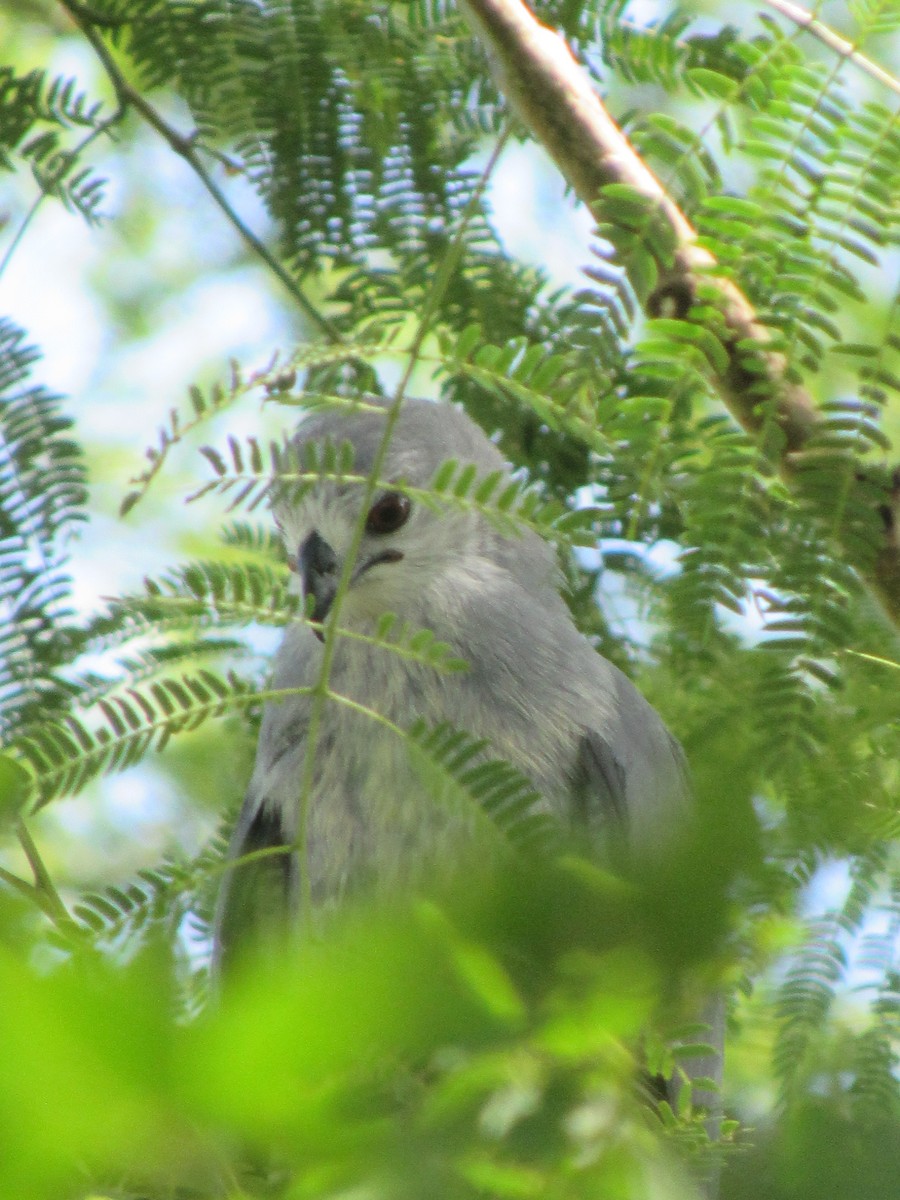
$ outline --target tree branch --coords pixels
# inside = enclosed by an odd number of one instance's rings
[[[900,95],[900,80],[858,50],[854,44],[842,37],[829,27],[817,19],[814,14],[789,0],[764,0],[769,6],[799,26],[806,29],[813,35],[841,57],[845,58],[870,75],[880,83]]]
[[[758,439],[785,476],[790,478],[806,444],[821,426],[816,406],[805,388],[789,379],[787,358],[772,347],[771,333],[759,322],[752,304],[733,281],[718,274],[715,256],[697,244],[696,231],[614,122],[561,36],[539,22],[521,0],[461,0],[461,5],[498,71],[500,87],[523,122],[547,151],[581,200],[596,212],[601,190],[611,184],[625,184],[650,201],[656,217],[665,222],[675,243],[670,263],[660,264],[663,278],[646,305],[653,316],[670,296],[679,298],[679,314],[689,316],[695,298],[714,299],[725,327],[720,336],[727,354],[727,366],[715,379],[722,399],[739,424]],[[895,477],[891,488],[862,477],[854,483],[880,493],[878,511],[885,530],[882,549],[866,572],[866,581],[880,597],[892,619],[900,624],[900,479]]]
[[[342,341],[341,333],[308,298],[292,276],[238,215],[201,160],[195,139],[184,135],[170,125],[143,96],[126,79],[94,25],[94,17],[90,10],[73,0],[60,0],[61,5],[88,40],[101,62],[114,89],[121,109],[133,108],[167,142],[171,149],[188,163],[221,211],[242,239],[280,281],[310,321],[332,342]]]

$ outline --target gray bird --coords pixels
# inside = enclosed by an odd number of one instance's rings
[[[330,673],[332,690],[408,729],[417,717],[434,726],[444,722],[487,739],[495,756],[508,761],[533,782],[550,812],[649,851],[683,821],[687,797],[681,751],[659,717],[622,672],[598,654],[576,627],[558,590],[560,579],[554,548],[529,529],[504,537],[482,514],[452,506],[437,512],[390,487],[393,480],[424,489],[447,459],[474,465],[479,476],[510,470],[496,447],[468,417],[454,408],[417,399],[403,402],[381,473],[384,484],[374,496],[339,617],[340,628],[371,636],[382,613],[392,612],[414,629],[429,629],[468,663],[468,671],[446,674],[360,640],[338,637]],[[306,830],[308,888],[315,908],[329,908],[360,886],[393,887],[431,869],[460,837],[465,817],[430,798],[401,738],[362,711],[328,701],[318,730]],[[309,695],[294,695],[265,706],[254,771],[230,849],[231,858],[295,843],[311,701]],[[361,485],[323,482],[292,500],[289,488],[272,507],[304,595],[314,597],[313,619],[326,621],[360,512]],[[295,854],[271,854],[228,873],[220,895],[215,932],[216,964],[244,941],[257,942],[296,906],[300,865]],[[303,421],[294,443],[301,457],[305,443],[352,444],[355,476],[369,473],[384,432],[386,411],[319,409]],[[273,689],[309,688],[318,680],[324,648],[321,635],[301,620],[290,624],[276,656]]]
[[[425,489],[447,459],[474,465],[478,476],[510,471],[498,450],[465,414],[449,406],[407,399],[400,409],[337,619],[339,629],[371,637],[381,614],[390,611],[412,628],[429,630],[469,664],[465,672],[443,673],[355,637],[337,635],[328,686],[359,707],[326,700],[313,748],[307,743],[312,697],[297,693],[265,705],[255,767],[229,852],[230,860],[256,856],[226,873],[216,914],[214,962],[218,970],[245,944],[257,946],[292,924],[302,871],[314,912],[325,913],[357,889],[390,889],[433,873],[473,831],[470,816],[441,801],[419,774],[402,737],[364,711],[373,710],[405,730],[419,717],[432,727],[444,722],[488,740],[493,755],[510,763],[534,784],[548,812],[647,854],[658,853],[686,817],[688,802],[682,753],[660,718],[624,674],[598,653],[576,627],[558,589],[560,581],[555,549],[531,530],[504,536],[482,513],[447,504],[440,511],[408,497],[392,483]],[[299,494],[286,488],[273,504],[274,514],[315,621],[326,622],[361,513],[362,485],[321,481]],[[294,444],[301,457],[306,443],[352,444],[355,475],[369,473],[385,431],[386,410],[319,409],[302,422]],[[320,633],[301,619],[289,625],[275,659],[273,689],[311,688],[319,678],[325,646]],[[297,852],[301,784],[308,749],[314,753],[301,864]]]

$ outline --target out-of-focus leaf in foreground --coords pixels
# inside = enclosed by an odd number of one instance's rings
[[[277,961],[249,961],[201,1018],[179,1025],[170,962],[153,941],[128,964],[115,968],[85,953],[43,975],[7,951],[0,959],[5,1015],[0,1074],[0,1194],[69,1198],[108,1187],[125,1196],[332,1196],[356,1188],[373,1197],[586,1196],[634,1198],[693,1195],[688,1175],[643,1094],[640,1033],[677,989],[677,974],[654,953],[655,933],[641,917],[637,888],[576,857],[469,876],[466,888],[354,911],[337,918],[322,937],[286,951]]]

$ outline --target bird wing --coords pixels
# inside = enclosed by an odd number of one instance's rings
[[[213,965],[216,974],[227,974],[243,948],[257,950],[282,939],[287,935],[296,892],[297,863],[295,854],[291,852],[291,838],[285,834],[279,809],[259,805],[249,792],[228,849],[227,857],[230,864],[221,885],[215,920]]]
[[[579,742],[572,788],[572,797],[575,821],[604,842],[610,850],[627,844],[629,823],[626,768],[604,735],[596,730],[584,730]]]
[[[596,719],[587,727],[583,727],[578,748],[575,797],[602,825],[618,832],[631,853],[652,859],[667,852],[674,839],[683,835],[692,810],[691,789],[685,755],[658,714],[627,677],[612,664],[595,655],[583,666],[603,703],[596,703]]]
[[[308,722],[308,696],[288,694],[282,699],[265,704],[253,774],[226,854],[228,866],[220,887],[214,923],[213,973],[221,978],[244,949],[253,950],[282,944],[290,929],[299,893],[299,862],[294,849],[297,805]],[[272,680],[272,690],[309,687],[314,678],[320,646],[306,626],[289,626],[276,655]]]

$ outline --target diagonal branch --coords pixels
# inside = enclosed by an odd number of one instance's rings
[[[100,61],[114,89],[121,113],[130,108],[141,116],[193,170],[217,206],[244,242],[279,280],[309,320],[331,341],[340,342],[342,338],[336,327],[312,302],[284,266],[240,217],[203,163],[194,137],[184,135],[168,123],[154,107],[127,80],[95,27],[97,23],[94,12],[75,0],[60,0],[61,5],[89,42]]]
[[[860,52],[853,43],[842,37],[821,21],[812,13],[789,0],[764,0],[768,5],[787,18],[808,31],[837,54],[851,62],[900,96],[900,79]]]
[[[649,201],[655,218],[663,222],[675,247],[669,262],[664,264],[661,282],[647,303],[652,314],[671,296],[678,300],[680,313],[688,314],[696,297],[714,298],[724,326],[721,336],[728,362],[715,381],[724,402],[741,427],[760,439],[785,476],[792,475],[795,458],[821,426],[815,404],[805,388],[789,378],[787,358],[772,347],[770,332],[760,323],[750,301],[733,281],[718,274],[715,256],[698,244],[696,231],[614,122],[561,36],[540,23],[521,0],[461,0],[461,6],[490,55],[506,97],[526,126],[549,153],[582,202],[595,209],[602,189],[612,184],[625,184]],[[881,550],[866,572],[866,581],[879,596],[894,621],[900,624],[900,473],[887,486],[864,477],[855,482],[878,496],[878,513],[885,530]]]

